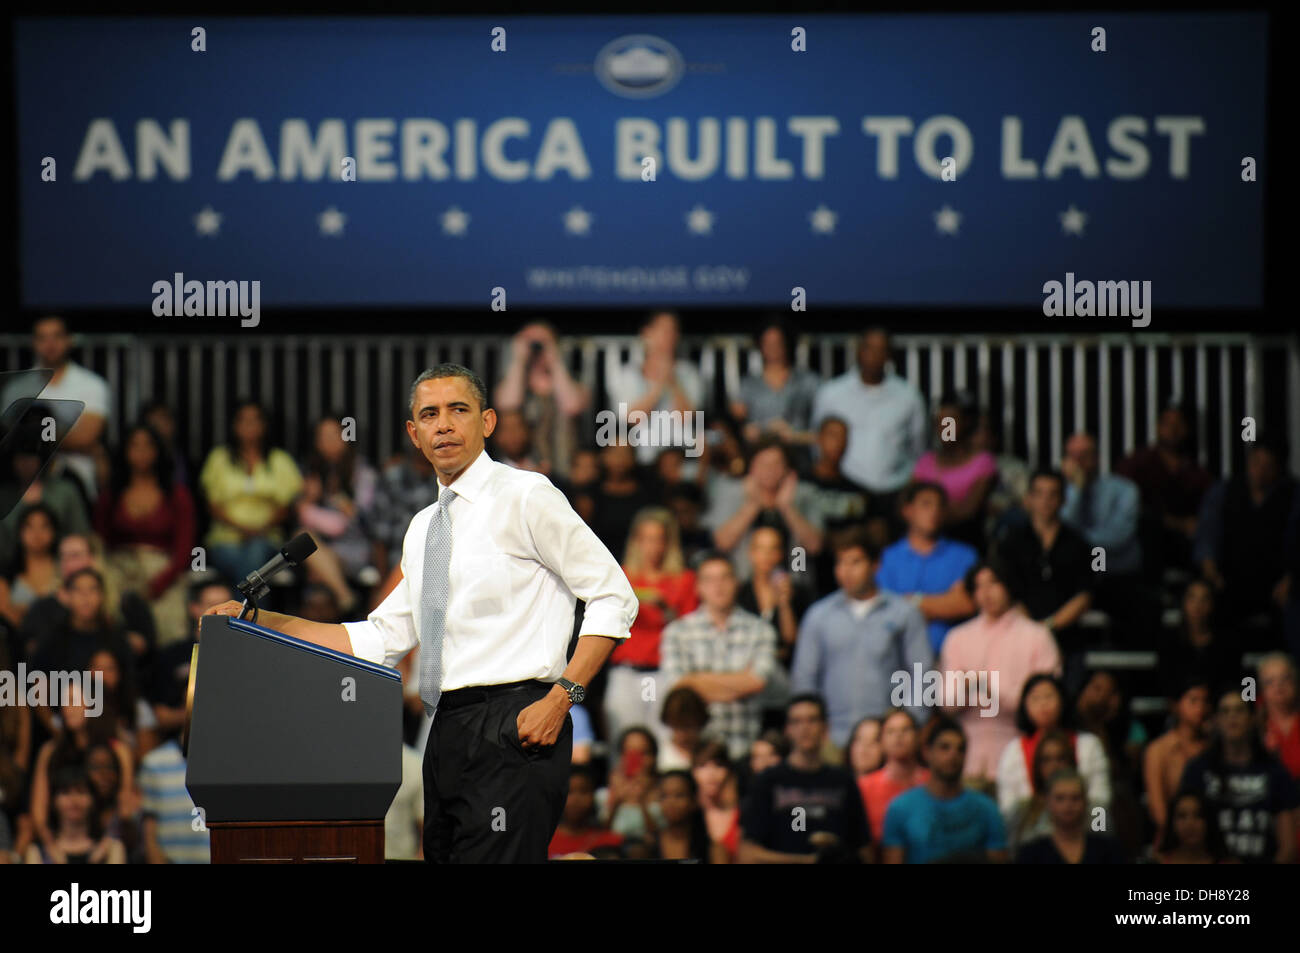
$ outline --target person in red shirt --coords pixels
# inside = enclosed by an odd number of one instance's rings
[[[873,843],[880,843],[883,833],[885,813],[890,802],[901,793],[928,781],[930,771],[919,763],[920,737],[914,717],[906,709],[894,709],[884,717],[881,727],[881,744],[885,758],[885,764],[877,770],[859,776],[857,780],[871,828]]]
[[[660,720],[660,707],[663,701],[659,691],[671,686],[659,686],[660,645],[663,628],[670,622],[698,607],[695,573],[684,565],[676,520],[667,509],[654,507],[640,510],[633,519],[626,547],[623,568],[638,598],[640,606],[628,638],[617,646],[610,658],[604,704],[607,738],[616,738],[629,727],[640,726],[653,730],[661,745],[668,740]]]
[[[571,854],[589,854],[598,849],[608,847],[621,848],[623,838],[599,823],[595,806],[595,780],[587,765],[576,765],[571,768],[568,794],[561,820],[549,845],[548,858],[561,858]]]
[[[176,481],[173,461],[162,437],[148,424],[139,423],[129,429],[110,472],[101,472],[101,491],[93,511],[94,528],[105,544],[107,567],[120,592],[136,591],[151,604],[157,629],[157,646],[162,647],[189,638],[186,592],[187,574],[196,538],[195,505],[188,488]]]
[[[1288,655],[1279,652],[1268,655],[1259,664],[1258,671],[1264,720],[1264,745],[1279,758],[1293,778],[1300,779],[1300,713],[1297,709],[1297,674],[1295,662]]]

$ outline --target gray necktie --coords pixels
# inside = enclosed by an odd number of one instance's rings
[[[442,645],[445,628],[445,617],[449,595],[449,564],[452,541],[452,530],[448,507],[457,494],[448,488],[442,487],[430,522],[426,539],[423,572],[420,661],[421,666],[420,696],[424,702],[426,713],[432,716],[436,710],[441,693],[442,673]]]

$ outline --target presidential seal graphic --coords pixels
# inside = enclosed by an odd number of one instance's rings
[[[649,98],[663,94],[676,85],[684,71],[684,61],[675,47],[663,39],[650,35],[630,35],[616,39],[605,45],[597,55],[594,68],[597,77],[606,88],[617,95],[630,98]]]

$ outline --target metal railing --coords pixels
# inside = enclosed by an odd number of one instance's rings
[[[1159,409],[1168,399],[1181,398],[1194,412],[1194,444],[1199,461],[1214,474],[1230,473],[1241,446],[1241,421],[1246,415],[1289,436],[1292,472],[1300,471],[1300,347],[1294,338],[1240,334],[1051,335],[894,335],[896,371],[917,386],[930,405],[947,389],[969,390],[987,412],[1004,448],[1035,465],[1059,462],[1066,437],[1077,428],[1097,434],[1103,470],[1136,447],[1153,441]],[[492,389],[503,372],[510,348],[507,335],[469,337],[386,335],[332,337],[261,336],[81,334],[73,358],[106,378],[115,408],[107,427],[107,440],[115,443],[142,403],[161,397],[176,413],[181,443],[197,462],[225,435],[230,401],[249,395],[270,409],[282,445],[299,458],[307,451],[313,422],[328,412],[355,417],[359,445],[373,459],[383,461],[407,443],[403,430],[409,384],[422,368],[446,359],[472,366]],[[761,363],[748,335],[686,337],[682,352],[698,363],[707,389],[709,411],[738,393],[742,375],[759,371]],[[581,429],[594,434],[594,410],[605,406],[604,382],[616,364],[641,357],[638,338],[612,335],[562,338],[561,353],[572,374],[590,388],[596,400]],[[853,335],[819,335],[798,340],[795,363],[828,378],[855,366]],[[0,371],[31,367],[28,335],[0,335]]]

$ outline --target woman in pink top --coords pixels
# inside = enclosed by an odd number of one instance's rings
[[[944,535],[971,544],[981,551],[985,549],[983,530],[986,502],[997,481],[998,470],[996,458],[986,450],[977,450],[974,441],[978,418],[978,408],[968,396],[948,394],[940,399],[936,415],[937,449],[922,454],[914,469],[912,481],[938,483],[948,494],[948,509]]]
[[[920,742],[918,729],[913,715],[905,709],[894,709],[884,717],[881,733],[881,742],[885,757],[885,766],[857,778],[871,829],[873,843],[879,844],[883,836],[885,815],[890,802],[900,794],[929,780],[929,770],[919,763]]]
[[[994,558],[976,565],[966,574],[967,587],[980,612],[975,618],[952,629],[943,643],[938,668],[944,679],[944,708],[958,718],[968,737],[965,776],[991,786],[995,780],[999,759],[1006,744],[1018,737],[1016,715],[1023,687],[1031,675],[1045,671],[1059,676],[1062,670],[1060,652],[1049,629],[1027,617],[1007,583],[1007,573]],[[956,689],[965,688],[961,698]]]

